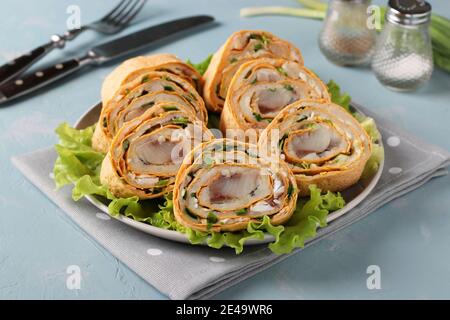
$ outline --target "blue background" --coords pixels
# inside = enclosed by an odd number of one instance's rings
[[[0,298],[80,299],[93,298],[132,298],[155,299],[164,297],[91,239],[65,216],[63,212],[29,183],[11,164],[9,157],[53,145],[57,140],[52,130],[62,121],[74,122],[88,108],[98,102],[102,80],[118,63],[114,63],[80,73],[30,98],[0,109]],[[248,280],[219,294],[216,298],[237,299],[321,299],[450,298],[450,257],[448,253],[450,242],[450,176],[432,181],[417,190],[390,203],[363,220]],[[197,61],[215,51],[232,32],[241,29],[265,29],[291,41],[300,47],[307,65],[325,80],[334,79],[358,102],[425,140],[450,150],[450,75],[437,69],[427,86],[414,93],[395,93],[382,88],[368,68],[340,68],[325,60],[318,49],[317,38],[322,22],[291,17],[239,18],[239,7],[262,5],[289,5],[298,7],[294,0],[207,0],[185,1],[150,0],[133,25],[125,33],[178,17],[202,13],[216,16],[219,26],[145,52],[168,52]],[[83,24],[98,18],[112,7],[112,1],[47,0],[43,1],[2,0],[0,12],[0,64],[46,41],[51,34],[64,32],[68,15],[65,9],[70,5],[80,5]],[[49,63],[73,56],[104,39],[92,32],[83,35],[64,50],[52,53],[44,62]],[[70,265],[79,265],[82,273],[81,290],[66,289],[66,268]],[[381,290],[369,290],[366,285],[368,265],[378,265],[381,270]],[[442,0],[431,1],[435,11],[450,18],[450,2]]]

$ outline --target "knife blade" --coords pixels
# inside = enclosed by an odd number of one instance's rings
[[[149,44],[174,34],[180,31],[213,21],[213,17],[205,15],[184,18],[168,22],[152,27],[145,29],[106,43],[98,45],[90,50],[94,55],[101,57],[101,61],[107,61],[118,57],[139,49],[143,48]]]
[[[214,21],[213,17],[205,15],[198,15],[174,20],[150,27],[105,43],[96,46],[92,48],[83,56],[63,62],[18,79],[12,80],[4,83],[0,85],[0,104],[11,100],[34,91],[88,65],[98,65],[144,48],[158,41],[170,36],[195,27]]]

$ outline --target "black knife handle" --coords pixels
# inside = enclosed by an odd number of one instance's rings
[[[25,54],[7,63],[0,67],[0,83],[3,83],[12,78],[18,75],[44,56],[51,51],[55,47],[52,41],[42,46],[36,48],[27,54]]]
[[[0,84],[18,76],[36,62],[42,58],[50,52],[55,48],[63,48],[68,40],[69,41],[74,39],[87,28],[80,28],[67,31],[62,35],[56,35],[51,36],[51,41],[43,45],[36,48],[28,53],[21,56],[7,63],[0,67]]]
[[[65,76],[77,70],[85,64],[76,59],[71,59],[53,66],[36,72],[32,74],[14,79],[0,85],[0,103],[8,101],[20,96],[31,92],[39,88]]]

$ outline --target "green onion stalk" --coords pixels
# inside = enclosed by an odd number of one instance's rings
[[[252,16],[275,15],[295,16],[305,18],[321,20],[325,18],[328,5],[319,0],[297,0],[297,2],[304,6],[303,8],[276,6],[242,8],[240,12],[241,16],[249,17]],[[446,35],[450,34],[450,20],[442,16],[433,13],[431,19],[430,30],[433,52],[433,57],[435,65],[449,73],[450,73],[450,38]],[[384,23],[384,15],[387,7],[381,7],[382,26]]]

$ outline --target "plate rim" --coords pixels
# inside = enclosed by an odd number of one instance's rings
[[[121,214],[116,216],[110,214],[107,206],[94,196],[90,195],[86,195],[85,198],[93,205],[111,217],[125,224],[148,234],[164,239],[181,243],[191,244],[186,234],[173,230],[169,230],[153,226],[144,222],[140,222]],[[327,216],[327,224],[339,218],[347,213],[359,204],[370,194],[377,184],[380,179],[383,172],[385,161],[384,156],[376,173],[372,178],[368,185],[364,189],[364,190],[342,208],[333,212]],[[74,128],[79,129],[83,129],[82,124],[89,115],[94,112],[96,108],[101,108],[102,103],[99,102],[82,114],[77,120],[74,125]],[[246,246],[251,245],[266,244],[273,241],[275,238],[269,234],[265,234],[264,239],[248,239],[245,243]],[[366,115],[358,108],[359,104],[351,101],[351,106],[361,114]],[[379,143],[384,149],[382,137],[381,136]],[[206,245],[206,243],[202,243],[202,245]]]

